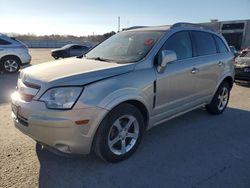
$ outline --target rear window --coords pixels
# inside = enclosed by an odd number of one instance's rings
[[[5,40],[1,39],[0,40],[0,45],[7,45],[11,44],[11,43]]]
[[[239,56],[242,57],[250,57],[250,52],[244,52]]]
[[[228,49],[227,49],[225,44],[219,37],[214,35],[214,37],[218,47],[218,52],[220,53],[224,53],[228,52]]]
[[[200,56],[214,54],[217,52],[216,47],[215,41],[212,36],[211,34],[204,32],[198,32],[194,31],[196,32],[192,32],[192,35],[195,43],[196,51],[197,55]]]

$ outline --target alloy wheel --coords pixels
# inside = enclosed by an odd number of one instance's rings
[[[109,148],[113,153],[117,155],[121,155],[125,154],[131,150],[134,146],[137,141],[139,134],[139,124],[137,120],[134,116],[130,115],[125,115],[117,119],[111,127],[108,136],[108,144]]]
[[[228,101],[228,97],[229,93],[227,88],[225,87],[223,87],[219,95],[218,96],[219,101],[218,106],[218,108],[221,112],[226,106]]]
[[[5,70],[11,73],[16,72],[18,68],[18,62],[14,60],[7,60],[4,62],[4,66]]]

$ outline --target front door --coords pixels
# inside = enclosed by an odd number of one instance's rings
[[[195,86],[197,82],[196,75],[196,67],[198,62],[193,61],[193,57],[192,46],[190,35],[188,31],[183,31],[175,34],[170,37],[166,42],[161,50],[171,50],[175,52],[177,56],[177,61],[167,64],[164,73],[159,73],[156,71],[157,78],[156,83],[156,98],[154,112],[154,121],[159,122],[175,114],[186,110],[191,108],[195,104],[196,96],[197,91]]]

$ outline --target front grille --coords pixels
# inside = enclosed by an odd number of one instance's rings
[[[17,117],[18,122],[22,125],[28,127],[28,123],[27,119],[19,115]]]

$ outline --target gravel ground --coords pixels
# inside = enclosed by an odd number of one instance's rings
[[[108,164],[103,162],[93,155],[87,156],[58,156],[47,151],[46,149],[42,148],[34,141],[14,128],[10,115],[10,111],[9,94],[15,87],[17,75],[0,75],[0,187],[39,187],[43,188],[52,187],[107,187],[111,188],[136,187],[152,187],[209,188],[213,187],[240,188],[250,188],[250,86],[246,85],[234,85],[231,96],[229,107],[222,116],[214,116],[207,114],[204,110],[199,109],[167,122],[150,130],[146,133],[143,141],[137,152],[129,160],[116,164]],[[51,60],[48,49],[34,49],[30,51],[32,55],[32,64],[35,64]]]

